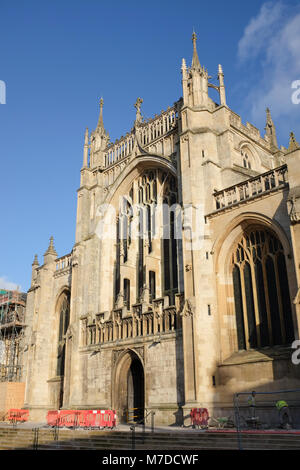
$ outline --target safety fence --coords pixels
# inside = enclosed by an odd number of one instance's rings
[[[6,420],[15,425],[19,422],[24,422],[28,421],[29,415],[29,410],[15,409],[9,409],[6,415]]]
[[[47,416],[47,424],[52,427],[64,427],[76,429],[76,428],[95,429],[101,429],[108,428],[112,429],[116,427],[116,422],[117,418],[115,410],[57,410],[53,411],[48,411]]]
[[[256,392],[255,390],[248,392],[239,392],[234,395],[234,413],[238,442],[238,448],[242,451],[242,440],[243,434],[251,431],[266,430],[272,430],[281,429],[290,430],[295,427],[299,427],[300,421],[300,389],[293,389],[291,390],[284,390],[265,392]]]

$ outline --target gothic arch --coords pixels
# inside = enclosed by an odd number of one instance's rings
[[[62,298],[62,294],[66,293],[70,296],[71,295],[71,291],[69,286],[67,285],[65,285],[61,287],[56,295],[55,302],[55,306],[54,311],[56,315],[59,308],[59,303],[61,302]]]
[[[212,248],[212,252],[214,253],[215,261],[215,268],[216,274],[226,274],[226,269],[221,269],[221,265],[225,267],[228,263],[224,263],[224,257],[228,259],[228,252],[231,246],[233,245],[244,229],[252,225],[262,225],[276,233],[276,234],[283,246],[285,256],[289,258],[291,255],[291,245],[286,233],[280,224],[276,221],[262,214],[253,212],[243,212],[230,221],[224,229],[219,237],[215,241]]]
[[[124,171],[119,175],[110,188],[108,193],[105,199],[104,204],[115,204],[118,200],[119,195],[122,195],[126,193],[128,188],[134,179],[144,170],[154,168],[160,168],[173,174],[177,178],[176,170],[170,161],[164,157],[141,155],[131,161]]]
[[[118,357],[115,365],[112,370],[113,375],[112,386],[112,404],[122,422],[127,422],[127,411],[129,410],[135,409],[134,414],[137,420],[142,418],[144,416],[145,398],[145,381],[144,362],[140,355],[133,349],[127,349],[122,351]],[[113,353],[118,354],[118,350]]]
[[[239,153],[241,160],[241,166],[246,166],[243,163],[242,153],[245,154],[249,154],[247,155],[250,156],[251,167],[247,169],[250,169],[256,171],[260,171],[261,169],[262,163],[259,154],[256,149],[251,143],[250,141],[245,140],[240,142],[238,147]]]
[[[288,343],[292,338],[291,328],[296,336],[298,330],[294,306],[292,305],[293,293],[293,288],[295,281],[292,266],[290,242],[282,227],[276,222],[261,214],[245,213],[238,216],[228,224],[223,233],[215,242],[213,250],[215,257],[215,269],[217,282],[218,302],[222,312],[219,319],[220,325],[220,331],[224,331],[221,341],[222,356],[226,357],[238,349],[244,349],[241,331],[242,327],[258,330],[255,340],[246,334],[245,348],[269,346],[276,344]],[[235,251],[240,244],[245,242],[245,238],[256,232],[263,232],[265,237],[271,237],[278,241],[280,248],[280,262],[283,268],[279,271],[276,267],[274,273],[277,277],[276,287],[280,286],[279,277],[286,281],[285,302],[290,310],[289,331],[285,335],[285,328],[278,334],[278,324],[272,327],[277,329],[277,337],[272,334],[270,311],[280,310],[280,316],[281,326],[286,321],[283,317],[283,305],[281,287],[277,292],[279,304],[269,305],[265,309],[268,314],[264,319],[268,324],[269,329],[267,333],[262,320],[262,291],[258,292],[259,286],[263,285],[267,297],[271,295],[272,301],[270,282],[266,280],[266,273],[259,283],[253,272],[257,265],[257,261],[249,259],[243,264],[243,270],[249,269],[248,277],[249,281],[236,281],[244,276],[245,271],[238,271],[239,260],[233,258]],[[252,309],[252,320],[245,317],[250,308],[246,301],[253,302]],[[237,307],[237,292],[244,292],[240,297],[240,307]],[[251,320],[255,327],[250,326]],[[264,265],[264,274],[267,267]],[[246,292],[246,287],[251,286]]]
[[[130,163],[124,171],[113,184],[106,197],[104,204],[102,218],[96,221],[97,227],[96,232],[101,240],[103,256],[101,269],[103,282],[114,286],[114,292],[110,298],[103,296],[105,304],[102,309],[111,310],[116,303],[122,304],[122,288],[125,277],[129,282],[131,293],[131,300],[135,297],[137,302],[147,290],[151,270],[155,273],[156,283],[165,294],[170,296],[170,301],[174,302],[175,294],[181,281],[180,274],[180,263],[178,263],[179,243],[175,237],[170,236],[169,244],[165,243],[159,250],[158,246],[157,227],[155,215],[160,211],[155,211],[155,203],[168,191],[168,202],[174,193],[178,194],[178,184],[176,172],[171,163],[164,158],[149,156],[140,156]],[[131,227],[135,227],[139,216],[135,217],[132,225],[126,222],[126,214],[119,210],[120,198],[128,202],[131,190],[135,195],[134,205],[139,202],[137,190],[140,190],[140,179],[151,172],[155,173],[155,177],[161,184],[160,192],[157,198],[144,198],[141,204],[147,211],[144,215],[142,210],[140,220],[145,227],[152,226],[155,234],[155,240],[152,245],[152,230],[145,231],[145,236],[131,244],[131,238],[129,234]],[[147,248],[151,252],[154,245],[156,250],[169,255],[160,259],[167,261],[153,267],[153,260],[149,261],[145,269],[145,255]],[[171,231],[175,233],[177,220],[173,221],[174,217],[174,208],[170,213],[170,223]],[[109,236],[102,236],[102,229],[107,231],[110,226]],[[128,260],[127,253],[131,256],[127,265],[121,272],[120,265],[124,266]],[[135,262],[137,267],[136,273],[131,269]],[[175,181],[176,192],[172,187],[171,181]],[[165,174],[169,176],[167,183],[163,179]],[[167,265],[171,265],[169,270],[163,271]],[[140,210],[136,205],[136,215]],[[164,283],[166,277],[170,282]],[[178,256],[175,260],[175,251]],[[134,255],[138,257],[133,261]],[[122,231],[121,237],[118,231]],[[165,272],[162,278],[161,272]],[[174,206],[172,201],[170,207]],[[126,230],[126,237],[123,236]],[[128,249],[133,246],[133,250]],[[156,182],[156,191],[158,186]]]

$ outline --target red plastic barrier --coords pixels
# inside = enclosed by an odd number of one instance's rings
[[[116,425],[116,414],[115,410],[60,410],[56,411],[49,411],[47,414],[47,423],[49,426],[70,427],[78,427],[101,428],[114,428]]]
[[[59,413],[59,426],[62,427],[73,427],[78,426],[78,416],[81,412],[77,410],[60,410]]]
[[[9,421],[13,421],[15,422],[19,421],[20,422],[24,422],[28,421],[29,415],[29,410],[15,409],[10,409],[7,414],[7,418]]]
[[[191,420],[192,424],[192,426],[208,426],[209,414],[207,409],[205,408],[193,408],[190,413]]]
[[[116,427],[116,414],[115,410],[89,410],[86,412],[85,419],[85,426],[93,428],[97,427],[102,428],[112,428]]]
[[[55,411],[48,411],[47,416],[47,424],[50,426],[54,426],[58,425],[59,417],[59,413],[56,409]]]

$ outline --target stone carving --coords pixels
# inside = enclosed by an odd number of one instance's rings
[[[189,138],[187,134],[185,135],[180,138],[180,142],[183,143],[190,141],[189,140]]]
[[[138,126],[142,121],[142,116],[140,110],[141,104],[143,103],[143,99],[142,99],[138,97],[134,106],[136,109],[136,116],[135,125]]]
[[[184,317],[193,316],[193,308],[191,303],[190,300],[186,299],[185,301],[183,310],[181,314]]]
[[[119,349],[117,350],[113,350],[112,355],[112,365],[115,366],[115,364],[116,364],[121,353],[122,353],[126,350],[124,349]]]
[[[292,198],[288,200],[288,202],[290,210],[289,215],[290,215],[290,219],[292,223],[296,223],[300,221],[300,198],[296,198],[296,196],[292,196]]]

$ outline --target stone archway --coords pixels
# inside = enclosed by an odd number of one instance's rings
[[[114,407],[117,411],[120,422],[127,422],[127,412],[136,421],[140,420],[144,417],[145,395],[144,370],[143,365],[138,355],[133,350],[127,350],[120,358],[116,366],[115,372],[114,391]]]
[[[221,319],[226,334],[220,341],[224,359],[238,350],[255,349],[290,343],[296,330],[297,324],[293,316],[293,309],[291,302],[294,289],[293,263],[289,241],[286,234],[280,225],[261,214],[249,213],[241,213],[227,225],[220,236],[215,242],[213,250],[215,254],[215,265],[218,278],[218,303],[224,306],[224,314]]]

